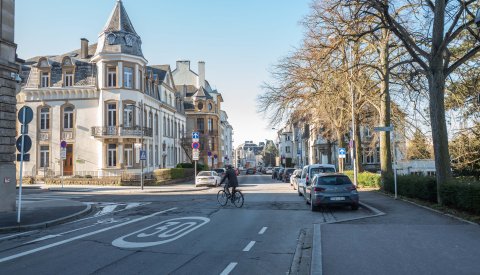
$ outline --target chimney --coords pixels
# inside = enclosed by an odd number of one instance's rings
[[[199,61],[198,64],[198,76],[199,81],[198,86],[201,87],[205,87],[205,62],[203,61]]]
[[[190,61],[188,60],[179,60],[177,61],[176,62],[176,69],[178,69],[180,71],[186,71],[190,70]]]
[[[88,57],[88,45],[89,41],[85,38],[81,38],[81,45],[80,54],[80,58],[85,59]]]

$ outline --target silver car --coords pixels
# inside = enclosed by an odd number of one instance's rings
[[[299,180],[302,172],[302,169],[296,169],[292,174],[290,178],[290,184],[292,185],[294,190],[297,190],[298,188],[298,178]]]
[[[349,205],[353,211],[359,209],[359,195],[357,189],[346,175],[339,173],[321,173],[316,175],[315,175],[306,189],[305,197],[307,204],[311,204],[311,210],[314,211],[320,206],[329,205]]]

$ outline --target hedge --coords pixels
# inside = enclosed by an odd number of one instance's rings
[[[380,188],[381,186],[381,179],[380,174],[373,173],[369,172],[360,172],[362,173],[358,173],[357,178],[358,182],[357,183],[359,187]],[[344,171],[344,175],[345,173],[352,181],[353,183],[353,171],[351,170],[347,170],[349,171]]]
[[[194,168],[194,164],[192,163],[181,163],[177,164],[176,168]],[[209,169],[208,166],[203,164],[197,163],[197,172],[207,170]]]
[[[158,169],[154,171],[154,175],[157,182],[169,180],[179,179],[189,177],[189,176],[193,176],[194,171],[190,168],[170,168],[166,169]]]
[[[398,195],[419,199],[432,202],[437,202],[437,191],[436,182],[434,177],[427,176],[411,175],[397,175],[397,191]],[[386,192],[395,193],[394,181],[393,177],[387,177],[384,184],[385,184],[384,188]]]
[[[442,201],[444,205],[468,211],[476,214],[480,214],[480,183],[476,182],[466,182],[458,180],[453,180],[443,184],[440,189],[440,194]]]

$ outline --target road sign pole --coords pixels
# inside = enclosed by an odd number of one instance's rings
[[[395,134],[392,127],[391,136],[392,136],[391,140],[391,143],[393,143],[393,160],[394,178],[395,198],[396,200],[397,198],[397,166],[396,153],[395,138]]]
[[[21,142],[22,146],[21,150],[20,163],[20,171],[19,194],[19,198],[17,216],[17,223],[20,223],[21,219],[21,213],[22,197],[22,193],[23,173],[23,168],[24,148],[24,139],[25,135],[23,134],[22,133]],[[25,122],[26,112],[26,108],[23,108],[23,112],[22,116],[23,116],[22,120],[22,124],[23,126]]]
[[[194,184],[196,184],[197,169],[197,160],[195,160],[194,175]]]

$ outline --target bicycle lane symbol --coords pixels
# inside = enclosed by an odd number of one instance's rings
[[[112,245],[121,248],[141,248],[154,246],[171,242],[180,238],[208,223],[211,219],[203,217],[183,217],[181,218],[176,218],[164,221],[144,228],[116,239],[112,243]]]

